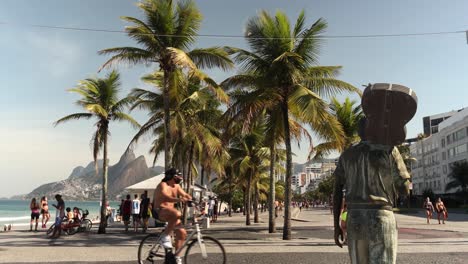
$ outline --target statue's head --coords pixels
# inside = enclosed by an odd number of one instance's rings
[[[361,106],[366,117],[365,128],[363,133],[367,141],[378,144],[394,146],[401,144],[405,140],[406,134],[405,124],[409,122],[416,112],[417,106],[417,96],[412,90],[404,86],[396,84],[380,83],[370,84],[366,87],[363,93]]]

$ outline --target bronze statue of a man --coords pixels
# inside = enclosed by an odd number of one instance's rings
[[[397,243],[397,228],[392,209],[395,201],[399,194],[407,195],[409,174],[398,150],[395,146],[401,144],[404,140],[406,135],[404,126],[415,114],[417,106],[417,98],[412,90],[400,85],[381,83],[370,85],[364,90],[361,104],[366,117],[362,123],[360,131],[361,141],[344,151],[340,157],[335,173],[334,206],[334,217],[335,243],[342,248],[343,243],[339,240],[343,235],[338,223],[343,200],[347,203],[347,240],[351,263],[356,264],[396,263]]]

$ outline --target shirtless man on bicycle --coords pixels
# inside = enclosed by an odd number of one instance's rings
[[[165,172],[165,176],[161,183],[157,187],[154,193],[154,202],[153,207],[158,215],[159,220],[167,222],[167,226],[160,239],[162,246],[166,248],[172,248],[172,243],[170,235],[174,230],[176,234],[176,249],[180,248],[185,240],[187,234],[184,228],[179,228],[181,224],[180,218],[181,214],[178,210],[174,208],[174,203],[191,201],[192,197],[182,190],[180,184],[183,178],[181,173],[173,167]]]

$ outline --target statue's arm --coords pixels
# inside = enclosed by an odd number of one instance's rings
[[[333,203],[334,225],[334,235],[335,243],[340,247],[342,247],[342,243],[340,241],[340,236],[343,240],[343,235],[340,226],[340,215],[342,206],[343,196],[343,187],[344,178],[345,176],[341,157],[337,167],[335,170],[334,175],[335,179],[333,197]]]
[[[395,166],[394,167],[394,183],[398,192],[399,195],[401,195],[405,196],[409,194],[409,183],[410,175],[408,171],[401,155],[397,147],[394,147],[392,154]]]

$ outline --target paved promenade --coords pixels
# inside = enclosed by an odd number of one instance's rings
[[[292,214],[298,219],[293,222],[293,241],[282,241],[282,218],[277,219],[278,234],[269,234],[267,230],[268,214],[261,214],[261,223],[246,227],[244,223],[245,219],[241,214],[236,214],[232,217],[223,216],[204,233],[214,236],[221,240],[228,254],[228,263],[348,263],[347,248],[340,248],[334,245],[333,239],[332,220],[329,210],[319,209],[304,210],[300,213],[296,208]],[[16,230],[12,232],[0,233],[0,263],[114,263],[135,263],[139,241],[143,238],[145,234],[124,233],[121,224],[114,224],[108,231],[107,235],[87,234],[77,234],[73,236],[63,236],[55,241],[47,239],[44,232],[33,233],[25,231]],[[444,225],[437,224],[437,220],[432,220],[431,224],[427,225],[422,211],[418,214],[403,215],[396,214],[399,227],[399,248],[398,263],[442,263],[446,264],[455,263],[467,263],[468,255],[468,214],[450,214],[450,220]]]

